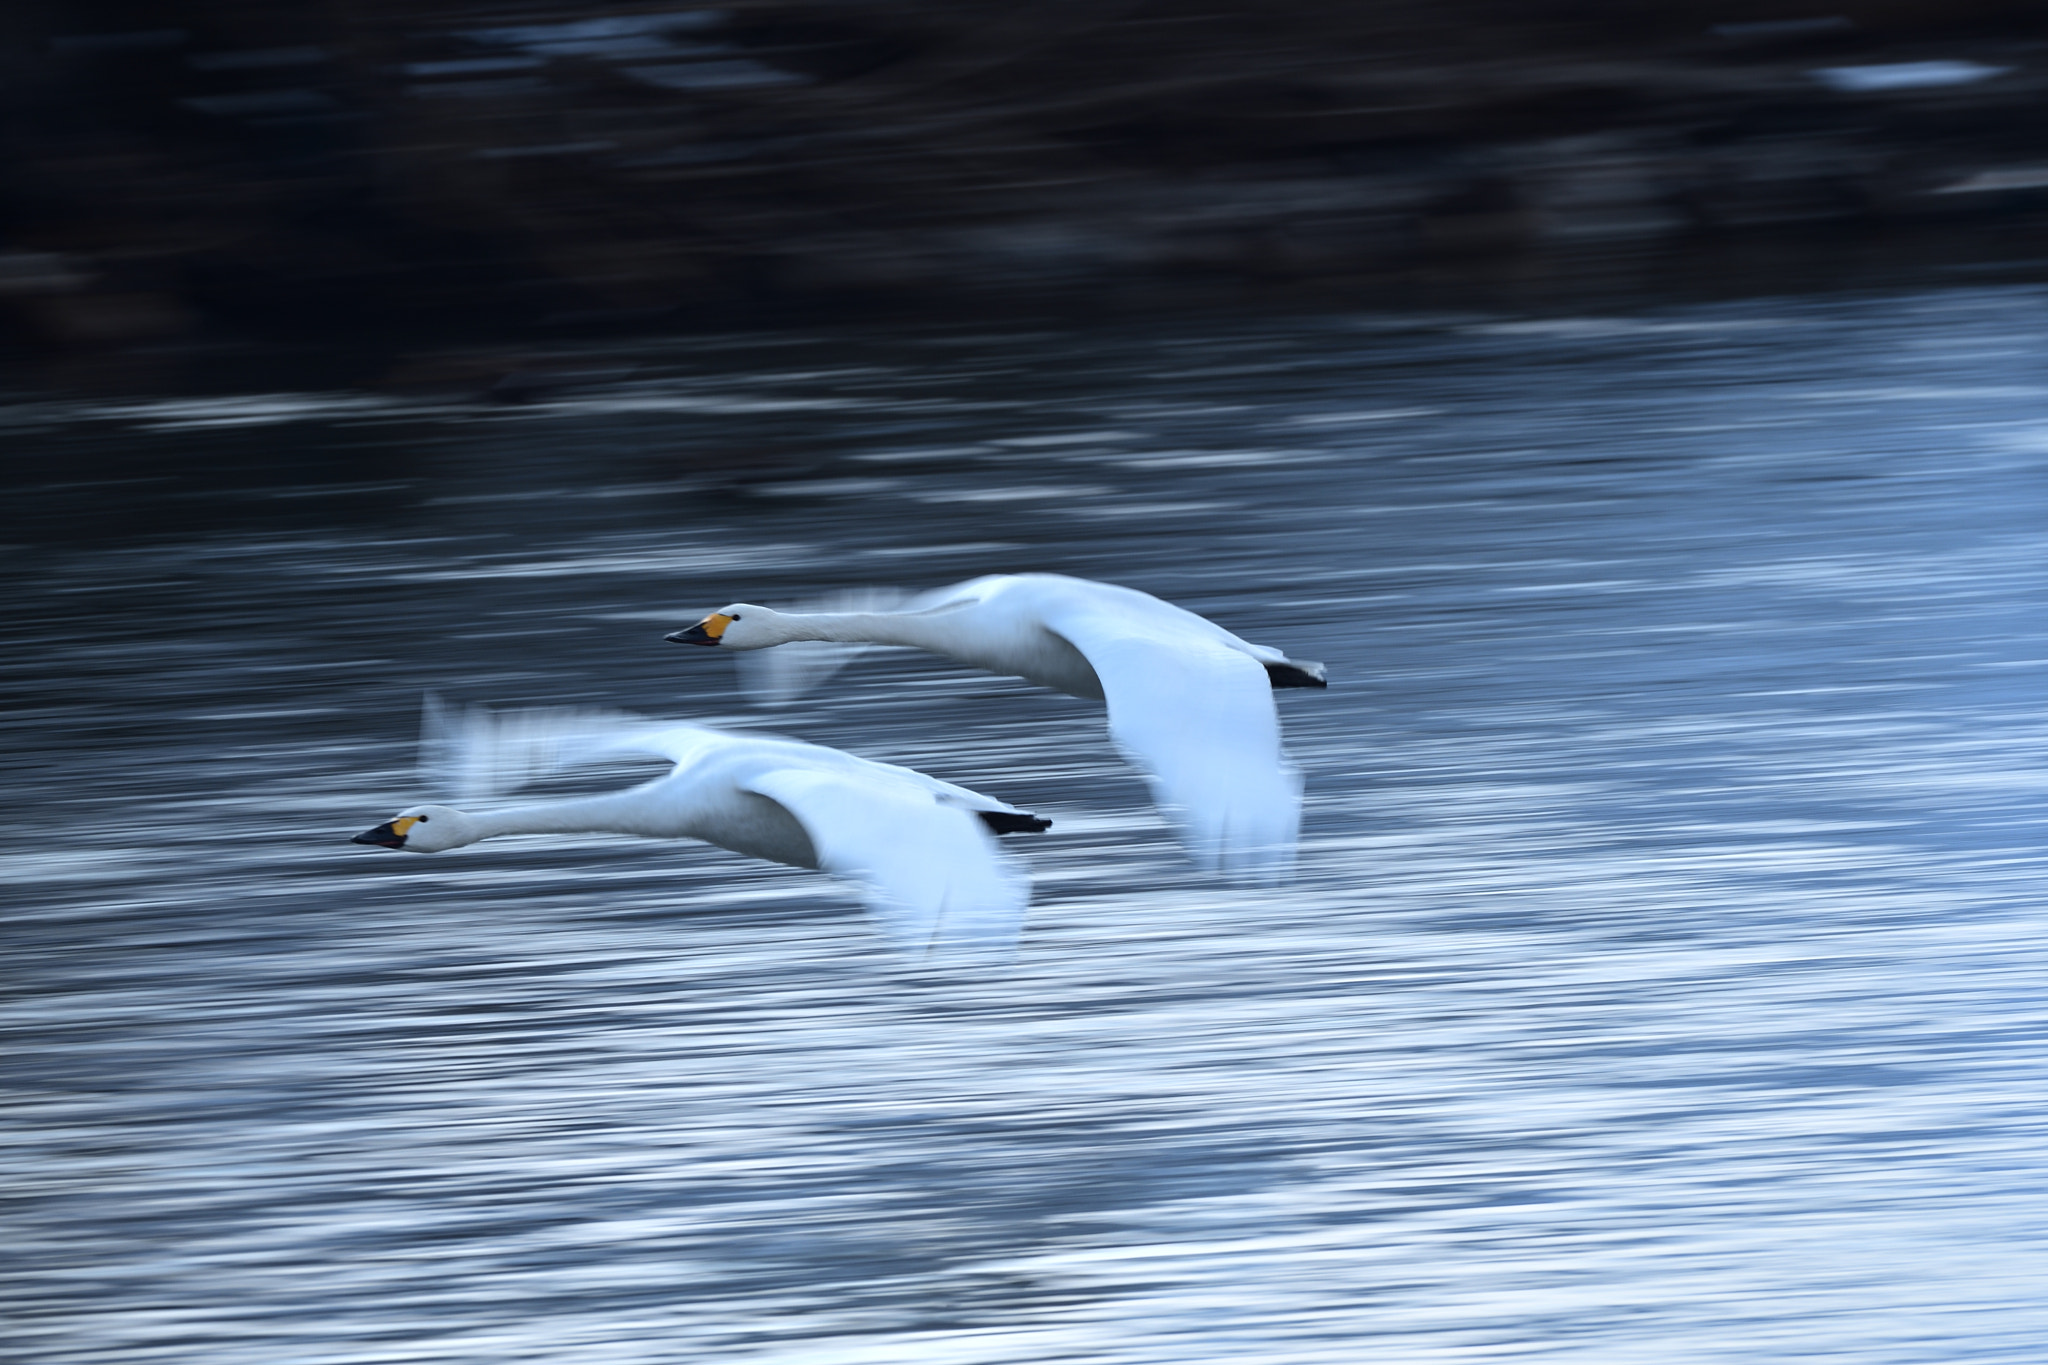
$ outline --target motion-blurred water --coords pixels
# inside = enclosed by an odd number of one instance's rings
[[[1696,306],[1621,318],[1359,317],[1118,329],[726,337],[592,352],[620,375],[523,407],[299,393],[162,403],[19,402],[0,417],[21,464],[9,561],[6,1084],[0,1356],[35,1362],[681,1362],[2028,1361],[2048,1351],[2041,804],[2048,756],[2048,316],[2038,289]],[[891,962],[836,884],[699,846],[566,837],[508,840],[428,860],[349,846],[346,837],[421,796],[410,750],[422,690],[497,704],[588,702],[773,728],[972,784],[1055,817],[1050,835],[1005,841],[1035,872],[1036,904],[1014,970],[987,978],[918,972]],[[868,655],[810,705],[750,713],[725,659],[660,641],[710,606],[1023,568],[1138,585],[1331,670],[1330,692],[1279,696],[1311,800],[1300,880],[1286,891],[1229,889],[1188,873],[1090,705],[902,653]]]

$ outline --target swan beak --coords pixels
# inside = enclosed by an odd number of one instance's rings
[[[352,843],[397,849],[404,848],[406,841],[406,834],[401,825],[408,827],[414,822],[409,819],[391,821],[357,835],[350,839]]]
[[[713,614],[689,628],[670,633],[664,637],[668,642],[706,646],[716,646],[732,618],[723,614]]]

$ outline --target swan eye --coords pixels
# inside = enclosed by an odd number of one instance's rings
[[[428,823],[429,817],[425,815],[421,815],[416,818],[419,823]]]
[[[732,621],[738,621],[743,618],[738,614],[733,614],[728,618]]]

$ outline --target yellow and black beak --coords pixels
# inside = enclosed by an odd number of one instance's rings
[[[407,833],[417,821],[417,817],[400,817],[351,838],[352,843],[397,849],[405,847]]]
[[[723,613],[715,613],[689,628],[671,633],[664,637],[669,642],[707,646],[717,646],[733,618]]]

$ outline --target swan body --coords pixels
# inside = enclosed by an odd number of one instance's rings
[[[749,652],[802,642],[917,647],[990,672],[1016,676],[1078,697],[1107,702],[1112,736],[1128,758],[1147,775],[1156,796],[1198,864],[1259,877],[1278,875],[1291,863],[1299,824],[1301,780],[1282,748],[1272,689],[1326,686],[1323,665],[1291,660],[1277,650],[1248,643],[1204,618],[1137,590],[1058,574],[988,576],[903,600],[892,609],[791,613],[736,603],[667,639]],[[828,673],[844,649],[801,671]],[[794,692],[768,676],[770,694]]]
[[[657,838],[694,838],[765,860],[822,871],[856,882],[880,930],[897,946],[919,952],[940,944],[1006,949],[1019,933],[1029,893],[1028,880],[995,846],[993,833],[1043,830],[1052,823],[1003,802],[909,769],[878,763],[820,746],[687,724],[660,724],[618,714],[547,710],[494,713],[478,708],[453,718],[430,700],[424,748],[473,796],[486,798],[548,770],[637,754],[668,759],[674,766],[668,774],[624,791],[474,811],[436,804],[413,806],[352,841],[429,854],[508,834],[609,832]]]

